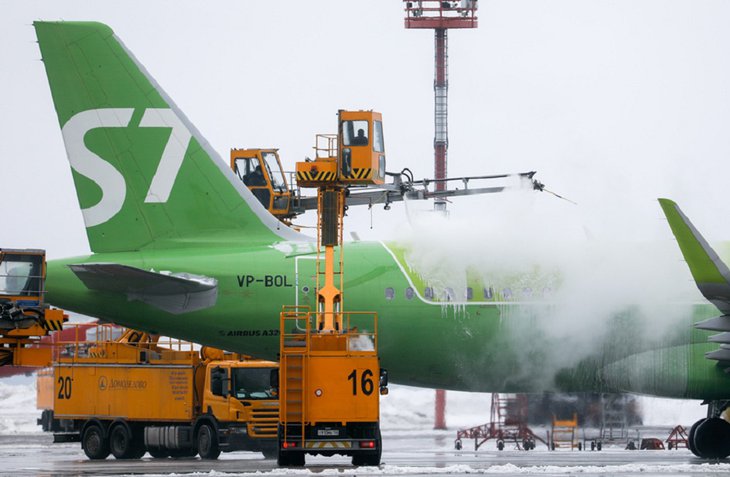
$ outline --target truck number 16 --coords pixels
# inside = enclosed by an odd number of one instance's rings
[[[360,379],[360,387],[363,393],[368,396],[371,395],[374,389],[374,384],[372,379],[373,373],[370,369],[365,369],[362,373]],[[352,380],[352,391],[353,395],[357,395],[358,387],[357,370],[354,369],[348,376],[348,380]]]

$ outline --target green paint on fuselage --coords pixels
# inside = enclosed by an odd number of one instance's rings
[[[635,310],[628,306],[626,312],[612,317],[608,331],[596,342],[586,335],[585,348],[577,352],[559,336],[547,336],[544,321],[550,316],[548,303],[428,303],[417,296],[409,299],[404,290],[413,285],[383,244],[358,242],[346,245],[345,309],[351,311],[375,311],[379,317],[380,354],[384,366],[390,370],[393,381],[413,385],[475,391],[530,392],[549,390],[595,391],[620,389],[628,382],[601,376],[603,367],[637,357],[660,363],[670,347],[706,348],[707,333],[691,329],[690,319],[672,335],[648,339],[652,327],[642,325]],[[310,285],[309,298],[314,296],[313,260],[268,246],[236,247],[222,245],[196,249],[157,250],[104,254],[48,263],[48,299],[55,305],[124,325],[275,360],[279,344],[277,334],[281,305],[303,304],[301,288]],[[66,265],[73,263],[114,262],[149,270],[193,273],[218,279],[219,299],[213,308],[176,316],[116,294],[88,291]],[[694,378],[707,375],[707,361],[680,356],[657,368],[654,391],[676,397],[697,397],[727,393],[727,379]],[[713,314],[712,306],[698,306],[694,313],[696,321]],[[668,373],[664,366],[675,368],[682,358],[688,374]],[[617,364],[605,368],[610,372],[628,376]],[[272,278],[268,287],[265,277],[281,277],[276,287]],[[247,285],[243,277],[254,277],[255,281]],[[386,292],[389,287],[395,292],[391,299]]]

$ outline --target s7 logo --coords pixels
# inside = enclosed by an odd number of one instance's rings
[[[71,165],[75,171],[96,183],[102,189],[102,198],[98,203],[81,211],[87,228],[104,223],[113,217],[122,209],[126,195],[126,183],[122,174],[112,165],[87,148],[84,141],[85,135],[94,128],[127,128],[134,112],[134,108],[104,108],[80,112],[69,119],[62,129],[62,133]],[[147,108],[142,116],[139,127],[146,128],[168,128],[172,130],[145,198],[145,203],[166,203],[181,166],[191,138],[191,133],[174,111],[167,108]]]

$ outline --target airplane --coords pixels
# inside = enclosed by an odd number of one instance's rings
[[[315,241],[274,218],[231,170],[108,26],[91,22],[38,22],[34,24],[86,228],[92,255],[49,261],[47,271],[47,300],[54,305],[117,324],[274,360],[279,344],[278,320],[282,305],[316,305]],[[600,392],[627,391],[679,398],[706,399],[724,408],[730,395],[730,378],[702,354],[709,351],[705,333],[690,326],[713,314],[710,304],[692,302],[678,310],[674,303],[658,303],[650,316],[678,315],[666,327],[643,319],[648,314],[627,302],[603,315],[589,307],[578,314],[586,334],[571,337],[551,332],[551,319],[562,316],[563,306],[551,298],[564,279],[554,273],[538,271],[519,275],[467,269],[460,286],[426,275],[411,259],[409,244],[356,241],[345,244],[346,269],[343,303],[346,310],[376,311],[379,318],[379,354],[392,382],[415,386],[483,392],[587,391]],[[730,442],[718,433],[694,431],[707,441]]]

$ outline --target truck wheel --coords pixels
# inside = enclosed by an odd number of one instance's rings
[[[104,437],[102,428],[97,424],[90,424],[85,430],[82,437],[82,447],[86,455],[89,459],[96,460],[104,459],[109,456],[110,451],[108,442]]]
[[[210,425],[204,423],[198,428],[197,444],[198,453],[202,459],[207,459],[214,460],[218,458],[221,453],[216,433]]]
[[[133,436],[125,424],[118,424],[112,428],[110,435],[109,442],[112,455],[118,459],[130,459],[139,458],[144,454],[144,450],[140,455],[140,447],[133,442]]]

